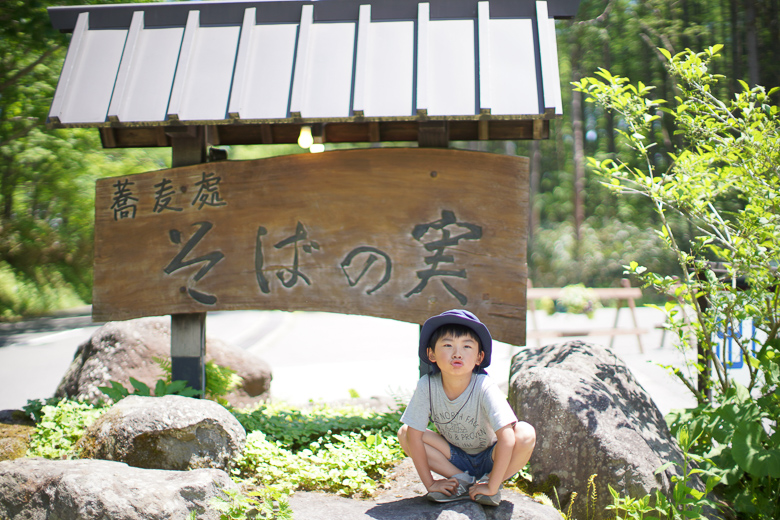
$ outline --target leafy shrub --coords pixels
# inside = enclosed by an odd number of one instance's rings
[[[313,442],[330,442],[334,435],[345,432],[370,431],[394,436],[402,424],[400,420],[402,409],[384,413],[379,413],[355,407],[332,408],[327,406],[319,407],[307,412],[284,405],[262,405],[251,412],[233,411],[234,416],[238,419],[247,432],[261,431],[273,441],[278,442],[289,450],[296,451],[306,448]]]
[[[250,479],[255,483],[282,493],[290,493],[295,490],[323,490],[349,496],[370,496],[393,463],[400,458],[400,446],[395,436],[364,432],[332,435],[332,442],[323,443],[313,442],[308,447],[296,453],[286,449],[281,443],[270,441],[262,431],[254,431],[248,435],[245,449],[237,459],[234,474],[241,479]]]
[[[42,315],[51,310],[75,307],[84,304],[76,292],[66,281],[60,272],[49,266],[39,266],[31,269],[29,273],[24,273],[14,269],[4,261],[0,261],[0,321],[14,321],[26,316]]]
[[[83,435],[85,431],[106,409],[89,404],[68,400],[62,400],[54,406],[48,405],[42,406],[42,418],[35,428],[27,455],[31,457],[41,457],[52,459],[72,458],[78,456],[74,451],[75,444]]]
[[[249,433],[245,449],[236,461],[235,478],[247,480],[282,494],[288,494],[295,490],[322,490],[349,496],[370,496],[393,463],[403,457],[396,436],[402,410],[380,413],[355,407],[332,408],[325,406],[306,411],[283,405],[264,405],[251,412],[232,411]]]
[[[563,287],[559,299],[553,300],[548,298],[541,300],[540,307],[545,310],[548,314],[553,314],[557,312],[564,312],[576,314],[586,314],[589,318],[593,318],[596,310],[602,306],[595,292],[581,284],[575,284]]]

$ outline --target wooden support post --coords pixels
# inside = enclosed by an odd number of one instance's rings
[[[205,354],[206,350],[205,339],[205,332],[206,312],[201,313],[177,314],[171,314],[171,345],[172,381],[181,380],[187,381],[188,386],[200,391],[202,398],[205,394]],[[203,163],[207,161],[207,130],[204,126],[170,127],[165,131],[171,139],[172,149],[172,168]]]
[[[188,386],[201,391],[201,398],[205,391],[205,325],[206,313],[193,313],[189,314],[171,314],[171,350],[172,372],[171,377],[172,381],[181,380],[187,381]]]

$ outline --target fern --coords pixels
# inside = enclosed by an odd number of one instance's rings
[[[243,379],[232,369],[220,366],[210,361],[206,363],[205,371],[206,375],[206,398],[217,401],[224,406],[228,404],[224,397],[242,383]],[[172,365],[170,358],[153,357],[153,360],[158,364],[165,374],[165,378],[158,380],[154,388],[154,396],[173,395],[180,395],[188,397],[193,397],[199,395],[199,391],[187,386],[187,382],[182,380],[171,381]],[[131,377],[130,382],[134,390],[129,390],[117,381],[109,381],[110,386],[100,387],[98,388],[112,400],[116,402],[130,395],[152,396],[152,392],[148,385]]]
[[[224,404],[224,396],[231,392],[243,383],[243,379],[232,369],[218,365],[212,361],[208,361],[205,366],[206,378],[206,386],[205,391],[207,399],[212,399]],[[170,358],[153,357],[153,359],[165,373],[167,382],[171,382],[172,366]]]

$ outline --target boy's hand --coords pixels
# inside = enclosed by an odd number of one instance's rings
[[[434,480],[433,484],[428,488],[428,492],[440,492],[446,495],[446,496],[450,496],[457,491],[458,484],[457,479],[451,478],[449,479],[444,479]]]
[[[490,490],[489,484],[474,484],[469,489],[469,495],[471,500],[475,500],[476,495],[480,495],[491,496],[496,494],[499,490],[499,486],[497,486],[495,491]]]

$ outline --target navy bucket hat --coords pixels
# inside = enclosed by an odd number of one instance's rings
[[[463,325],[472,329],[479,339],[484,356],[482,363],[480,365],[480,371],[490,365],[492,350],[492,338],[488,329],[474,314],[466,310],[454,309],[428,319],[424,324],[420,333],[419,350],[419,356],[422,361],[432,366],[434,372],[438,372],[438,367],[428,359],[427,351],[431,337],[436,330],[442,325],[455,324]]]

